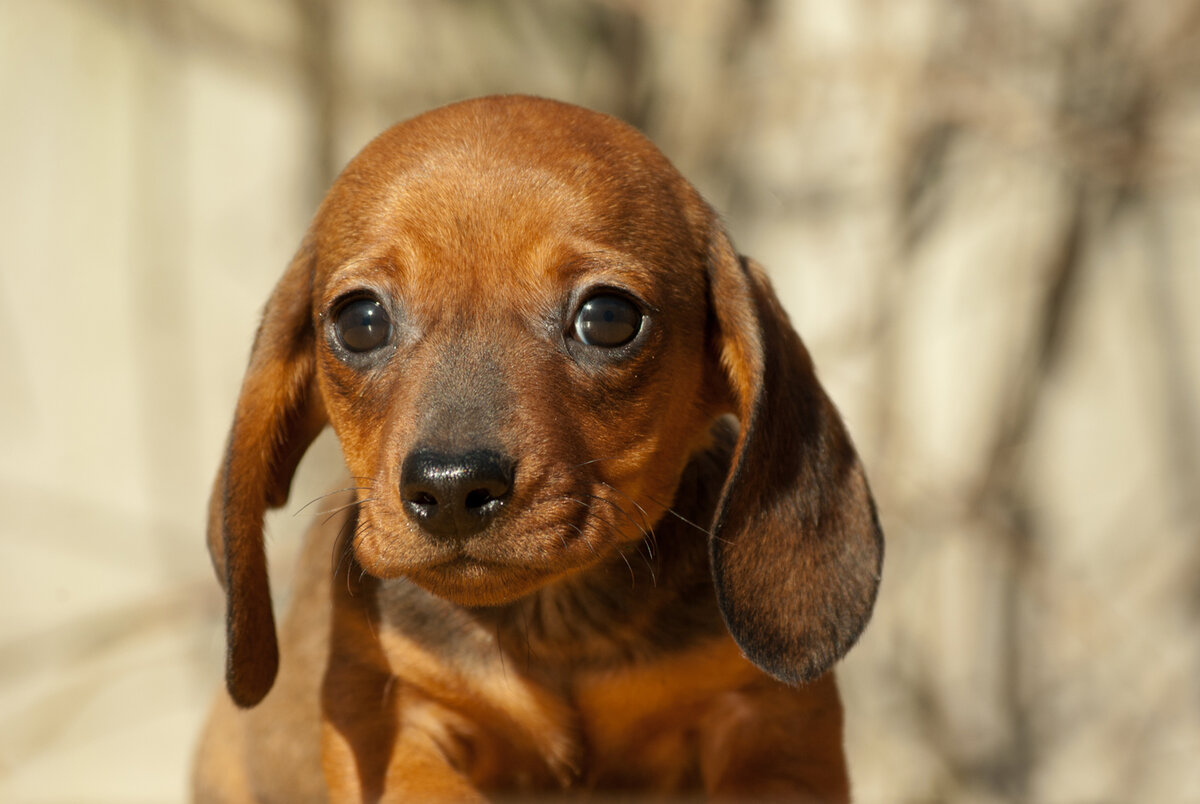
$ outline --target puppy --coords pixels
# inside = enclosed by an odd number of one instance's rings
[[[491,97],[441,108],[395,126],[366,147],[340,174],[265,308],[210,504],[208,542],[228,602],[226,683],[201,742],[194,785],[197,801],[426,801],[598,791],[624,796],[847,801],[849,787],[842,745],[842,710],[831,669],[868,622],[880,577],[883,542],[867,482],[847,432],[760,267],[736,253],[713,211],[652,144],[621,121],[576,107],[530,97]],[[336,432],[353,485],[328,507],[337,513],[311,532],[281,640],[277,642],[262,536],[263,512],[285,503],[296,463],[326,424]]]

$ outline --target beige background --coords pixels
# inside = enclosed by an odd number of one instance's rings
[[[335,170],[386,124],[445,101],[504,90],[545,94],[622,115],[644,129],[725,214],[739,246],[768,265],[867,461],[890,542],[877,619],[842,669],[855,782],[861,801],[1200,801],[1200,4],[1191,0],[759,0],[755,2],[565,2],[241,0],[0,0],[0,725],[0,802],[165,802],[182,800],[190,745],[222,672],[221,604],[202,543],[203,508],[259,310]],[[269,523],[279,591],[285,596],[288,556],[309,516],[291,514],[333,481],[337,447],[326,437],[305,465],[291,504]]]

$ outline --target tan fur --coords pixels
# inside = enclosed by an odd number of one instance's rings
[[[445,107],[396,126],[363,150],[336,181],[264,312],[210,508],[209,545],[228,599],[228,692],[216,704],[198,754],[195,793],[199,801],[426,801],[582,791],[737,800],[848,801],[841,705],[830,667],[854,643],[870,615],[879,579],[883,543],[866,480],[839,416],[816,380],[811,361],[759,267],[736,254],[710,208],[649,142],[613,118],[541,99],[500,96]],[[289,615],[276,642],[262,543],[262,513],[285,502],[293,470],[308,444],[327,423],[336,433],[356,489],[330,505],[341,512],[309,534]],[[638,326],[626,343],[597,345],[581,336],[574,319],[584,301],[608,295],[636,307]],[[346,346],[339,313],[364,298],[390,320],[385,341],[357,351]]]

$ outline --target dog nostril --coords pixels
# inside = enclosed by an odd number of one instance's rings
[[[432,495],[426,492],[416,492],[408,501],[418,505],[428,507],[437,505],[438,503],[437,499]]]
[[[466,507],[471,510],[482,508],[482,507],[495,498],[490,491],[484,488],[480,488],[469,492],[466,496],[465,501]]]

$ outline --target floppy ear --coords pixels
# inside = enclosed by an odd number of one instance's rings
[[[817,380],[809,354],[789,321],[760,266],[738,255],[715,221],[709,249],[710,284],[717,329],[716,349],[733,408],[740,420],[740,432],[714,521],[710,549],[720,609],[733,636],[748,658],[780,680],[794,683],[815,680],[850,649],[869,619],[880,579],[883,540],[871,494],[859,459],[836,409]]]
[[[227,601],[227,686],[233,701],[244,708],[257,704],[271,688],[278,668],[278,652],[263,540],[263,517],[267,508],[285,504],[294,471],[304,452],[327,422],[315,381],[314,331],[311,319],[312,247],[305,243],[271,294],[258,330],[236,408],[225,455],[211,494],[208,518],[208,544],[216,572],[223,585]]]

